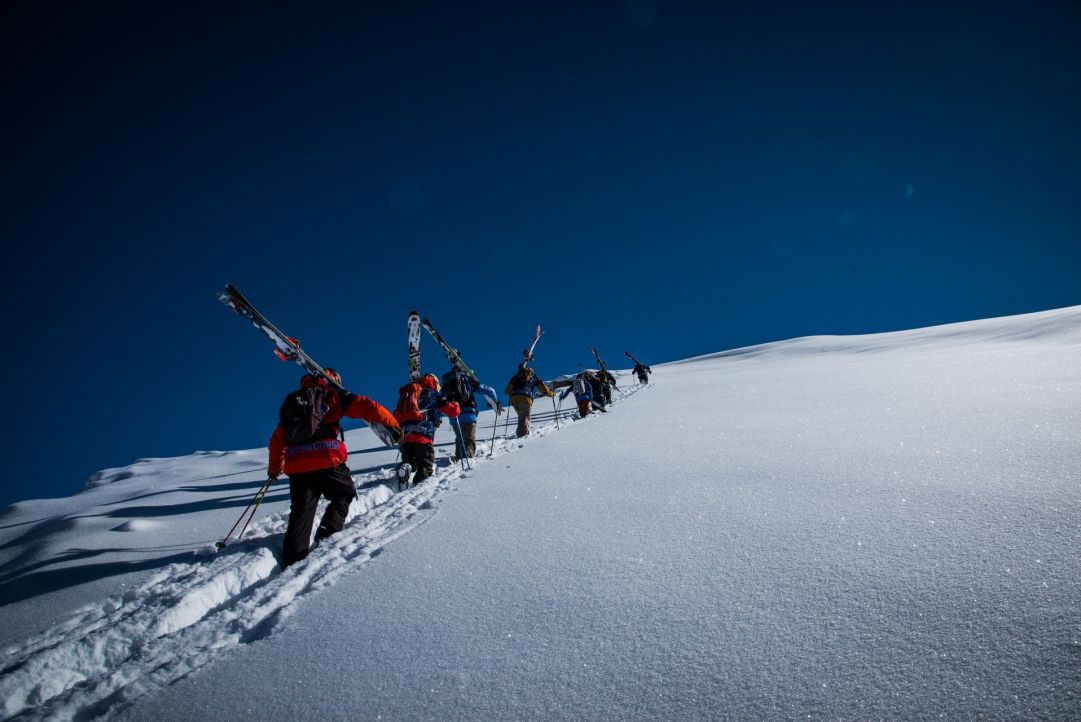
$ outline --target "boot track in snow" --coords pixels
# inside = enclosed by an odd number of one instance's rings
[[[366,488],[353,503],[344,530],[316,545],[307,558],[282,571],[276,551],[276,536],[284,533],[288,512],[280,512],[253,523],[246,536],[216,554],[213,545],[207,545],[192,562],[170,564],[140,586],[76,612],[71,618],[4,650],[0,659],[0,715],[4,719],[93,719],[113,715],[140,698],[180,680],[238,646],[267,637],[280,622],[292,614],[308,594],[332,585],[339,577],[379,554],[383,547],[432,518],[435,500],[468,472],[453,464],[416,486],[395,494],[394,469],[352,475],[359,488]],[[552,412],[535,414],[538,424],[527,439],[497,438],[493,459],[557,430]],[[488,460],[489,443],[480,442],[474,462],[480,465]],[[619,393],[620,401],[644,388],[636,384]],[[574,409],[564,409],[559,417],[569,420]]]

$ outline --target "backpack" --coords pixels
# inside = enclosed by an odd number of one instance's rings
[[[323,426],[322,420],[331,408],[326,397],[330,390],[317,386],[299,389],[289,394],[284,400],[279,411],[279,422],[284,434],[285,441],[289,444],[303,444],[318,438],[326,438],[333,435],[332,430]]]
[[[522,369],[515,373],[508,383],[508,385],[514,388],[524,388],[528,386],[532,375],[528,369]]]
[[[398,402],[393,414],[398,421],[420,421],[426,417],[419,407],[419,395],[423,387],[416,383],[410,383],[401,388]]]
[[[472,390],[464,374],[456,370],[453,370],[444,375],[442,392],[445,398],[451,401],[470,406],[474,405]]]
[[[572,384],[572,390],[575,395],[587,395],[589,387],[587,381],[583,378],[575,378]]]

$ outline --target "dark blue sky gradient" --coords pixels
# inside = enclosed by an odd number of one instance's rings
[[[625,348],[651,363],[802,335],[868,333],[1081,304],[1081,4],[1061,0],[1039,4],[847,3],[650,3],[433,3],[265,4],[261,7],[6,4],[3,17],[4,231],[9,273],[2,291],[9,352],[3,362],[16,404],[4,421],[11,450],[0,502],[73,493],[95,469],[130,464],[135,458],[263,445],[298,371],[273,359],[267,343],[213,298],[227,280],[319,359],[342,370],[347,386],[391,406],[405,374],[404,318],[413,306],[428,314],[487,382],[502,388],[537,322],[546,327],[535,365],[545,377],[574,370],[595,344],[615,367]],[[442,372],[447,366],[427,339],[426,368]]]

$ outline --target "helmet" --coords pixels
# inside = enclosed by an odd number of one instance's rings
[[[425,387],[436,391],[440,390],[439,382],[435,375],[431,374],[425,374],[419,381],[420,384]]]

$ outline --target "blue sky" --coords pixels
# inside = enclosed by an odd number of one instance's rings
[[[625,348],[651,363],[794,336],[876,332],[1081,304],[1081,47],[1081,5],[1054,1],[1037,6],[831,3],[651,3],[377,3],[259,8],[34,6],[4,9],[5,168],[2,198],[9,275],[1,295],[10,349],[3,362],[16,404],[3,424],[14,444],[0,501],[71,494],[96,470],[146,457],[264,445],[298,372],[273,358],[265,341],[213,298],[230,281],[323,363],[340,368],[348,387],[392,406],[406,371],[404,317],[414,307],[427,314],[487,382],[502,388],[537,322],[545,327],[535,366],[546,377],[573,370],[595,344],[614,367]],[[446,368],[433,343],[425,342],[426,367]]]

